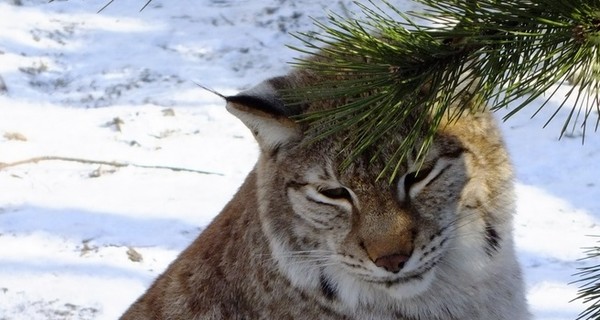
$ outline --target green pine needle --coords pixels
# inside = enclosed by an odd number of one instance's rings
[[[416,0],[427,7],[423,12],[404,14],[384,0],[382,6],[370,1],[368,5],[356,3],[366,18],[348,19],[332,13],[327,24],[315,22],[323,34],[297,34],[305,47],[295,49],[309,56],[293,62],[299,67],[311,70],[330,80],[293,91],[291,99],[307,101],[338,99],[345,102],[336,109],[306,115],[299,120],[309,122],[318,139],[342,131],[350,131],[347,144],[353,158],[385,137],[385,133],[399,128],[411,115],[411,109],[423,108],[431,119],[417,119],[394,157],[381,174],[393,180],[401,162],[414,150],[418,151],[417,161],[421,160],[444,118],[455,119],[472,107],[487,102],[491,110],[500,110],[511,104],[513,110],[504,117],[509,118],[543,95],[547,101],[538,108],[544,108],[557,91],[548,90],[556,85],[568,84],[575,85],[565,97],[559,109],[570,107],[570,112],[561,131],[561,136],[569,129],[569,125],[579,123],[585,129],[594,111],[599,111],[600,63],[600,1],[580,0],[509,0],[505,1],[491,0]],[[451,105],[462,105],[465,109],[453,114],[447,113]],[[576,101],[568,106],[570,96]],[[598,128],[599,118],[593,127]],[[548,120],[552,120],[559,110]]]
[[[600,247],[596,246],[586,249],[586,257],[581,260],[591,260],[595,261],[595,264],[591,266],[579,268],[579,272],[575,274],[579,279],[573,282],[580,285],[577,296],[573,301],[580,300],[588,306],[584,311],[580,313],[576,320],[581,320],[600,319],[600,265],[598,261],[600,258]]]

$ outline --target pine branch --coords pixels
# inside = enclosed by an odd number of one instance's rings
[[[574,275],[580,278],[574,282],[580,284],[577,297],[571,301],[581,300],[585,304],[589,306],[582,312],[578,316],[576,320],[581,320],[600,319],[600,265],[597,260],[600,259],[600,246],[595,246],[586,249],[586,257],[581,260],[594,260],[595,264],[591,266],[579,268],[579,272]]]
[[[421,107],[432,119],[418,118],[394,158],[384,170],[393,180],[398,162],[417,149],[417,160],[422,159],[443,118],[454,119],[485,102],[495,111],[511,105],[513,109],[505,118],[509,118],[543,95],[547,95],[538,112],[547,105],[557,91],[549,91],[554,86],[569,83],[574,86],[548,121],[552,120],[561,108],[566,108],[569,97],[574,96],[575,100],[561,132],[561,137],[572,124],[580,122],[584,133],[594,110],[600,110],[600,2],[585,0],[562,1],[558,0],[477,0],[416,0],[427,7],[423,12],[404,14],[385,1],[382,7],[370,0],[370,7],[356,2],[366,18],[353,20],[333,14],[329,17],[329,24],[315,23],[324,34],[298,34],[304,48],[293,48],[309,56],[293,63],[321,75],[322,83],[299,89],[289,94],[289,99],[307,101],[339,99],[347,102],[335,110],[306,115],[300,120],[308,122],[318,138],[346,130],[354,133],[347,140],[348,149],[356,156],[382,139],[386,131],[398,129],[412,115],[411,111]],[[459,105],[464,108],[449,114],[452,105]]]

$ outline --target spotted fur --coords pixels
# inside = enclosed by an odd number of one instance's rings
[[[318,80],[316,75],[304,70],[296,70],[287,76],[271,79],[250,90],[228,98],[227,109],[241,120],[254,134],[262,152],[257,164],[232,200],[189,248],[183,252],[121,319],[285,319],[522,320],[529,319],[520,271],[515,255],[512,232],[512,219],[515,209],[511,166],[499,132],[491,115],[485,111],[465,115],[458,121],[443,124],[420,170],[411,161],[401,164],[399,178],[392,184],[377,177],[404,137],[402,130],[388,134],[374,160],[369,151],[342,171],[340,163],[349,156],[344,149],[346,132],[312,143],[311,131],[291,119],[294,115],[336,107],[334,102],[287,106],[280,97],[280,91]]]

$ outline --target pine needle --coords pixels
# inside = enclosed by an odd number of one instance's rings
[[[580,278],[572,283],[575,284],[580,284],[576,299],[571,300],[573,301],[579,300],[588,305],[586,309],[580,313],[576,320],[587,320],[600,318],[600,265],[598,262],[600,258],[600,246],[595,246],[586,249],[586,257],[580,260],[585,261],[593,261],[594,265],[579,268],[579,272],[574,275]]]
[[[328,23],[315,23],[321,30],[322,34],[296,34],[305,47],[293,48],[308,56],[293,62],[297,66],[321,74],[324,80],[335,76],[335,82],[326,81],[295,90],[289,98],[306,102],[337,99],[347,101],[337,109],[305,115],[300,121],[308,122],[319,139],[344,130],[352,133],[347,144],[352,156],[356,157],[385,138],[384,131],[398,128],[417,107],[427,110],[431,119],[419,119],[408,133],[392,161],[385,168],[381,176],[396,176],[399,161],[403,161],[409,153],[419,149],[417,161],[421,161],[440,125],[452,106],[461,105],[467,109],[452,112],[451,118],[457,118],[486,102],[493,111],[511,106],[512,110],[505,116],[506,120],[543,95],[545,99],[538,112],[560,91],[549,89],[554,86],[573,85],[549,121],[553,120],[560,110],[571,107],[561,131],[561,136],[578,122],[584,129],[599,108],[600,68],[600,0],[576,0],[572,1],[554,0],[477,0],[415,0],[426,7],[422,12],[403,13],[385,0],[381,6],[370,0],[368,5],[356,3],[365,18],[353,19],[331,14]],[[595,122],[595,131],[600,123],[599,117]]]

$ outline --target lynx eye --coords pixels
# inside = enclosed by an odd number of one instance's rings
[[[426,179],[431,173],[433,169],[433,167],[429,167],[431,168],[423,168],[418,171],[413,172],[406,174],[405,178],[404,179],[404,186],[405,190],[410,190],[411,186],[412,186],[417,183]]]
[[[433,165],[424,167],[419,170],[407,173],[401,179],[398,184],[398,196],[400,201],[406,201],[416,196],[420,192],[439,178],[451,164],[450,159],[441,158]]]
[[[351,196],[349,192],[346,188],[342,187],[338,187],[340,188],[335,188],[325,189],[319,190],[319,193],[329,198],[334,199],[342,199],[350,201],[351,200]]]

